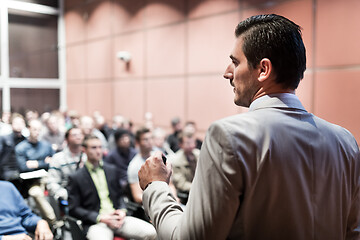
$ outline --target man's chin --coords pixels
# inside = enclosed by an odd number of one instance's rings
[[[246,107],[247,109],[250,105],[250,101],[245,101],[241,99],[234,99],[235,106],[236,105],[242,107]]]

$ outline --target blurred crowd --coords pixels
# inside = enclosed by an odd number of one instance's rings
[[[153,125],[151,112],[146,114],[144,124],[136,129],[130,120],[123,116],[117,115],[112,118],[111,122],[107,122],[101,112],[94,112],[92,116],[85,115],[81,116],[75,111],[70,111],[63,113],[59,111],[40,113],[33,110],[27,110],[24,114],[5,112],[1,115],[0,128],[0,179],[14,185],[21,196],[36,214],[47,222],[54,236],[59,239],[63,238],[61,230],[64,226],[64,216],[69,216],[82,221],[82,227],[84,235],[87,239],[95,239],[108,233],[111,240],[115,235],[133,239],[152,239],[157,236],[153,228],[146,225],[150,222],[142,208],[142,191],[138,183],[137,173],[144,162],[154,151],[162,151],[164,155],[173,166],[173,174],[171,182],[174,198],[185,207],[199,157],[202,140],[197,137],[196,128],[196,123],[192,121],[183,122],[179,117],[175,117],[169,121],[172,131],[168,133],[162,128]],[[22,228],[18,231],[7,227],[13,232],[7,232],[6,228],[0,228],[0,236],[19,234],[35,234],[35,228]],[[0,219],[0,224],[10,219]],[[0,206],[0,213],[5,211]],[[90,189],[88,183],[95,187]],[[83,179],[89,178],[87,182]]]

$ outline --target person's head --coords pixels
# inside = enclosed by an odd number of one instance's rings
[[[84,136],[80,128],[76,127],[72,127],[66,131],[65,135],[65,139],[67,142],[68,146],[81,146],[82,142],[83,144]]]
[[[37,119],[32,119],[34,120],[30,120],[28,126],[29,124],[29,141],[34,143],[38,142],[40,134],[42,130],[42,125],[41,121]]]
[[[115,115],[112,120],[112,128],[115,129],[123,128],[124,129],[129,129],[129,123],[128,119],[127,119],[121,115]]]
[[[159,128],[156,128],[152,131],[153,135],[153,140],[154,146],[155,146],[161,149],[164,147],[164,144],[166,140],[166,133],[163,129],[158,127]]]
[[[30,121],[34,119],[38,119],[39,118],[39,114],[36,110],[32,110],[28,109],[27,111],[26,109],[25,116],[26,122],[29,124]]]
[[[94,122],[95,128],[99,129],[99,130],[103,129],[106,124],[106,121],[104,116],[99,114],[98,113],[95,117],[94,115]]]
[[[131,144],[130,133],[125,129],[119,128],[121,129],[116,130],[116,132],[114,134],[115,141],[118,148],[122,149],[126,149],[130,148]]]
[[[14,134],[21,134],[22,130],[24,129],[26,125],[25,124],[25,120],[23,116],[21,114],[17,113],[13,113],[11,117],[11,122],[12,130]]]
[[[70,120],[72,126],[77,127],[79,127],[80,123],[80,116],[77,111],[73,110],[70,110],[67,114]]]
[[[228,67],[223,77],[230,79],[231,85],[235,87],[235,104],[242,106],[249,106],[255,95],[265,85],[264,93],[272,93],[266,91],[266,87],[268,87],[272,84],[276,84],[278,89],[281,87],[284,92],[291,90],[295,90],[303,76],[306,66],[306,54],[304,45],[302,40],[300,27],[286,18],[275,14],[259,15],[248,18],[238,24],[235,30],[236,40],[235,46],[231,55],[232,63]]]
[[[185,124],[185,125],[183,129],[184,132],[189,132],[187,133],[195,134],[197,130],[196,125],[196,123],[192,121],[187,121]]]
[[[146,127],[142,127],[136,131],[135,136],[136,143],[138,144],[140,151],[143,154],[149,154],[151,151],[153,147],[153,142],[152,135],[151,131],[147,128]]]
[[[184,151],[185,154],[190,154],[196,147],[196,141],[195,137],[191,132],[187,132],[183,131],[184,132],[181,132],[178,138],[179,138],[179,144],[180,148]]]
[[[10,111],[3,111],[2,114],[1,121],[5,123],[9,124],[11,120],[11,115],[12,115]]]
[[[92,117],[88,116],[82,116],[80,119],[80,127],[84,135],[86,136],[91,134],[94,128],[94,121]]]
[[[46,121],[46,125],[49,131],[49,132],[54,133],[58,133],[59,129],[59,124],[58,117],[55,115],[50,115],[48,119]]]
[[[91,134],[86,136],[83,142],[83,152],[87,155],[87,159],[90,163],[95,164],[99,163],[102,160],[103,154],[102,144],[100,139],[94,135]]]
[[[171,121],[171,125],[174,131],[181,131],[182,129],[181,121],[179,117],[174,117]]]

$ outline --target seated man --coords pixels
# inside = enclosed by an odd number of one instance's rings
[[[16,157],[20,173],[21,172],[31,172],[37,170],[43,169],[48,170],[52,155],[54,154],[54,151],[49,143],[45,141],[40,141],[39,138],[42,128],[42,124],[38,119],[34,119],[29,122],[29,137],[17,145],[16,144],[15,151]],[[28,179],[23,183],[22,188],[28,188],[28,194],[34,198],[37,207],[40,211],[42,216],[53,226],[56,222],[56,216],[54,210],[46,199],[44,195],[44,191],[45,185],[42,181],[40,177],[34,175],[34,178]]]
[[[26,139],[25,138],[22,133],[22,132],[25,127],[25,121],[22,115],[17,113],[13,113],[11,119],[12,133],[4,136],[0,136],[0,179],[10,181],[12,181],[18,178],[19,172],[15,152],[15,146],[19,143]]]
[[[156,239],[156,232],[153,226],[149,223],[133,217],[126,216],[126,209],[117,175],[116,167],[102,161],[103,154],[102,145],[100,139],[93,135],[88,135],[83,142],[83,150],[87,157],[87,161],[84,167],[79,169],[69,177],[68,190],[69,214],[78,219],[82,220],[88,240],[113,240],[114,234],[122,237],[134,239]]]
[[[183,131],[179,136],[179,143],[180,149],[169,159],[173,167],[172,181],[177,191],[179,197],[182,203],[186,204],[191,185],[195,174],[196,165],[200,154],[200,150],[196,148],[196,139],[194,135],[190,132]]]
[[[0,181],[0,191],[2,195],[0,199],[0,239],[3,240],[20,239],[29,240],[33,239],[27,234],[30,233],[35,234],[35,239],[44,240],[49,240],[53,239],[53,235],[51,231],[47,222],[36,215],[32,213],[31,209],[27,206],[23,198],[19,192],[12,183],[4,181]]]
[[[71,127],[65,134],[65,139],[67,144],[63,151],[54,154],[50,163],[50,167],[48,173],[47,189],[48,189],[51,196],[58,200],[67,200],[68,198],[67,190],[65,189],[67,185],[69,176],[74,173],[77,169],[83,165],[83,161],[85,160],[86,156],[82,154],[82,144],[84,137],[81,129],[76,127]]]
[[[128,175],[128,180],[132,197],[135,203],[142,205],[142,200],[143,190],[140,188],[138,176],[138,172],[143,164],[144,164],[147,158],[150,157],[152,152],[154,148],[152,132],[147,127],[142,127],[136,131],[135,138],[139,151],[130,162],[127,173]],[[176,195],[176,191],[175,187],[171,181],[170,183],[170,187],[175,197]],[[177,202],[180,199],[176,198]]]

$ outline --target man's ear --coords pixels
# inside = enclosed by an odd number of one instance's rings
[[[259,82],[263,82],[270,78],[270,77],[273,73],[273,70],[271,61],[267,58],[263,58],[260,62],[258,66],[259,70],[259,73],[258,78]]]

